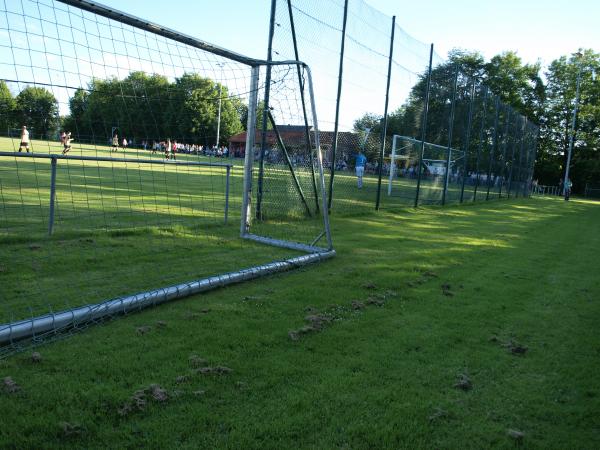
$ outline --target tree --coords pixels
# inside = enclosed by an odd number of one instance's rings
[[[239,100],[230,97],[227,87],[196,74],[186,74],[175,80],[170,101],[166,111],[165,122],[169,124],[172,137],[183,140],[191,139],[200,142],[204,141],[205,145],[212,145],[217,134],[219,96],[221,99],[220,134],[220,144],[227,142],[229,137],[242,131],[243,128],[239,111],[244,109],[239,107]]]
[[[44,138],[50,138],[52,133],[55,132],[59,122],[58,111],[58,104],[53,94],[43,88],[35,87],[26,87],[16,96],[16,119],[19,124],[25,125],[34,130],[37,137]]]
[[[14,116],[15,108],[16,103],[6,83],[0,80],[0,132],[3,133],[9,129],[15,126]]]
[[[577,74],[581,67],[581,78],[579,110],[571,164],[571,175],[574,191],[581,191],[587,182],[600,181],[600,87],[600,83],[592,79],[593,72],[600,73],[600,55],[589,49],[582,52],[580,58],[576,54],[559,58],[551,63],[546,74],[547,80],[547,98],[545,104],[536,175],[542,184],[556,184],[564,177],[570,137],[572,116],[575,103]]]

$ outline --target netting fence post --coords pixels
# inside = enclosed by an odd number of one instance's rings
[[[495,96],[495,106],[494,131],[491,150],[490,151],[489,161],[487,173],[487,184],[486,201],[489,200],[489,196],[491,187],[491,175],[493,160],[497,143],[497,132],[499,117],[500,104],[500,100],[499,96]]]
[[[251,209],[252,179],[253,170],[252,169],[254,157],[254,150],[256,130],[256,120],[258,93],[258,87],[260,67],[256,66],[252,68],[250,90],[248,110],[247,127],[245,150],[243,190],[242,197],[242,205],[240,231],[240,235],[243,237],[249,232],[251,219],[252,218]]]
[[[388,117],[389,95],[393,57],[395,26],[396,16],[392,16],[392,28],[390,40],[390,47],[388,63],[387,83],[386,88],[386,94],[383,120],[381,146],[378,168],[378,181],[376,203],[376,210],[379,210],[380,204],[381,188],[383,169],[385,148],[386,140]]]
[[[258,185],[256,211],[256,218],[260,220],[262,217],[261,208],[262,210],[262,205],[264,170],[264,160],[267,143],[267,131],[268,115],[270,95],[271,76],[272,68],[270,64],[272,61],[272,52],[274,33],[276,6],[277,0],[271,0],[271,7],[269,31],[268,50],[265,83],[265,91],[263,104],[262,119],[261,147],[259,161]]]
[[[348,0],[345,0],[344,5],[342,32],[340,53],[337,90],[335,116],[334,130],[334,134],[332,146],[330,174],[328,198],[328,207],[331,211],[332,204],[336,157],[338,141],[340,104],[341,100],[343,77],[343,66],[345,50],[345,43],[347,22],[348,4]]]
[[[315,170],[314,169],[314,154],[311,141],[309,127],[305,98],[304,85],[300,64],[296,64],[299,85],[303,116],[305,127],[306,151],[310,155],[311,165],[312,183],[314,192],[316,213],[319,213],[319,204],[318,193]],[[296,61],[300,61],[296,34],[294,18],[291,0],[288,0],[287,3],[294,50],[294,53]]]
[[[468,167],[468,157],[470,146],[471,127],[472,127],[473,110],[475,90],[475,79],[476,78],[472,77],[471,84],[468,116],[466,134],[465,139],[465,143],[463,160],[463,174],[461,186],[460,203],[463,203],[464,197],[464,192],[467,173]]]
[[[422,169],[427,129],[427,120],[429,105],[430,90],[431,86],[432,66],[434,46],[432,42],[430,49],[429,61],[426,88],[424,109],[423,114],[423,120],[421,130],[421,147],[419,155],[417,182],[415,197],[414,208],[418,207],[419,198],[422,175]]]
[[[456,63],[454,72],[452,94],[451,109],[449,119],[448,138],[448,142],[446,160],[446,166],[444,182],[444,186],[442,194],[442,205],[445,205],[450,175],[450,170],[451,152],[452,144],[455,109],[456,99],[456,94],[458,81],[459,69],[459,65]]]

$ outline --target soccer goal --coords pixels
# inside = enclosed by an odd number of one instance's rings
[[[458,183],[464,163],[464,151],[440,145],[422,141],[407,136],[393,135],[389,166],[388,196],[402,195],[403,190],[410,189],[410,194],[405,194],[409,198],[413,198],[413,191],[420,173],[425,188],[440,186],[447,189],[451,183]],[[419,156],[423,147],[423,157]]]
[[[1,111],[10,110],[9,122],[0,134],[0,354],[25,344],[113,316],[219,287],[294,268],[334,256],[329,224],[318,126],[310,68],[299,61],[262,62],[90,1],[68,0],[6,0],[0,7],[0,34],[4,36],[0,56]]]

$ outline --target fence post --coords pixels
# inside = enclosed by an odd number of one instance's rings
[[[261,149],[260,153],[257,197],[256,218],[260,220],[262,217],[262,212],[261,208],[262,204],[264,169],[264,158],[266,149],[267,127],[267,114],[269,110],[271,75],[271,65],[267,64],[266,71],[265,86],[265,90],[262,119]],[[271,0],[271,6],[269,32],[268,51],[267,60],[268,64],[272,61],[272,48],[274,33],[276,6],[277,0]]]
[[[245,236],[249,231],[252,218],[251,209],[252,180],[253,176],[254,148],[256,131],[256,120],[258,93],[259,74],[260,68],[259,66],[252,67],[250,92],[248,108],[247,130],[246,139],[242,201],[242,206],[240,228],[240,236]]]
[[[422,174],[421,176],[424,153],[425,142],[427,129],[427,120],[429,105],[429,100],[431,83],[432,69],[432,63],[434,46],[433,42],[430,47],[430,51],[428,73],[426,86],[425,101],[421,134],[421,146],[418,165],[417,185],[416,190],[414,208],[418,207],[421,180]]]
[[[387,129],[389,98],[389,92],[390,86],[394,44],[395,26],[396,16],[392,16],[392,28],[390,42],[390,47],[388,63],[388,68],[386,94],[383,123],[382,132],[382,140],[379,160],[378,175],[378,182],[376,204],[376,210],[379,210],[380,204],[381,188],[383,169],[385,148]]]
[[[470,92],[469,108],[466,134],[463,160],[463,175],[462,179],[460,199],[460,203],[463,203],[464,197],[464,193],[467,171],[468,167],[467,160],[467,156],[469,151],[470,145],[470,140],[472,121],[475,90],[475,77],[472,77],[472,82]]]
[[[297,71],[303,115],[305,126],[305,135],[307,150],[310,156],[312,181],[315,200],[316,213],[319,213],[319,204],[318,191],[315,171],[314,166],[314,155],[310,134],[308,118],[306,107],[304,87],[300,64],[297,64]],[[291,2],[291,0],[287,0],[288,8],[292,37],[296,62],[300,60],[299,55],[295,27],[293,12]]]
[[[453,133],[454,119],[455,111],[456,95],[458,80],[459,69],[459,65],[457,63],[455,66],[455,71],[453,79],[453,84],[452,95],[451,108],[449,120],[448,138],[448,142],[446,160],[446,165],[444,185],[442,196],[442,205],[445,205],[447,193],[450,174],[450,169],[451,153]]]
[[[227,225],[228,219],[229,200],[230,184],[230,178],[231,170],[232,166],[228,165],[226,168],[226,179],[225,200],[224,220],[224,224]]]
[[[334,130],[334,136],[332,146],[331,161],[328,200],[328,207],[331,211],[332,204],[335,169],[336,155],[338,142],[339,120],[339,114],[341,98],[343,77],[343,65],[345,50],[345,43],[347,20],[348,4],[348,0],[345,0],[344,7],[342,33],[340,54],[338,76],[338,80],[335,117]]]
[[[487,115],[487,102],[489,91],[487,87],[484,87],[485,90],[482,105],[482,110],[481,125],[479,135],[479,141],[477,153],[476,158],[476,178],[473,197],[473,201],[477,201],[477,191],[479,186],[480,178],[480,157],[483,146],[484,132]]]
[[[55,211],[56,177],[57,159],[55,155],[51,159],[51,174],[50,197],[50,207],[49,214],[48,231],[48,235],[51,236],[53,232],[53,230]]]
[[[489,197],[491,185],[490,186],[491,178],[491,173],[494,155],[497,144],[497,131],[499,118],[500,100],[499,96],[496,96],[495,107],[494,132],[488,167],[487,178],[487,187],[486,200],[489,200]]]

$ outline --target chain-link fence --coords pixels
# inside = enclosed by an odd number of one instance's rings
[[[407,205],[440,204],[487,200],[503,197],[529,195],[538,128],[510,106],[501,102],[497,93],[491,91],[481,80],[481,74],[468,67],[461,67],[435,53],[433,47],[411,37],[390,17],[371,7],[361,0],[342,1],[338,0],[276,0],[273,30],[273,57],[285,59],[300,59],[312,66],[316,80],[316,96],[319,106],[322,142],[328,174],[329,200],[333,213],[355,212],[376,207],[390,208]]]

